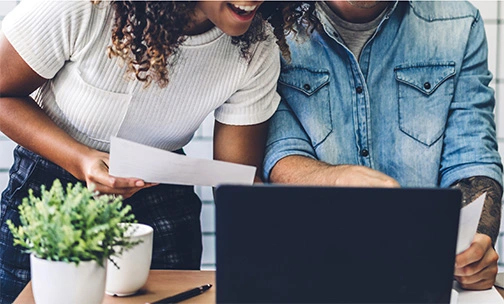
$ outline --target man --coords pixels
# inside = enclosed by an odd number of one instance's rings
[[[502,166],[497,147],[493,110],[495,101],[493,91],[488,85],[492,77],[487,67],[487,44],[481,16],[470,3],[437,1],[428,2],[328,1],[314,4],[320,24],[311,34],[303,29],[298,30],[300,36],[306,33],[307,37],[289,41],[293,60],[283,63],[278,89],[283,99],[271,122],[264,166],[265,180],[278,183],[310,184],[344,186],[407,187],[453,187],[461,189],[465,205],[484,192],[488,193],[477,233],[470,248],[456,256],[455,278],[465,289],[487,289],[493,285],[497,271],[497,254],[494,247],[499,230],[502,192]]]

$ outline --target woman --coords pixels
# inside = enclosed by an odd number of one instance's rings
[[[205,117],[215,109],[214,159],[260,167],[267,121],[280,101],[276,91],[276,79],[279,73],[278,49],[270,29],[271,24],[281,53],[289,55],[283,33],[307,13],[299,4],[247,1],[234,2],[214,1],[191,2],[115,1],[92,4],[88,1],[35,1],[22,1],[4,20],[0,41],[0,131],[19,144],[15,149],[8,187],[3,193],[1,203],[0,258],[1,302],[11,302],[30,279],[28,256],[13,246],[12,237],[5,223],[9,218],[16,226],[20,224],[17,207],[30,188],[37,192],[42,184],[49,186],[56,177],[64,183],[81,181],[94,186],[101,193],[122,195],[132,207],[138,221],[152,226],[155,231],[152,268],[199,269],[202,250],[200,223],[201,202],[190,186],[148,184],[141,179],[116,177],[108,175],[108,156],[110,136],[116,136],[171,151],[181,151]]]

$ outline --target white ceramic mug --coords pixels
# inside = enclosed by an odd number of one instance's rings
[[[147,225],[135,223],[131,225],[126,234],[131,236],[132,240],[141,240],[141,243],[126,251],[119,257],[112,257],[119,267],[119,270],[110,260],[108,262],[105,293],[109,295],[124,296],[130,295],[135,293],[146,283],[150,268],[152,256],[153,238],[153,228]]]

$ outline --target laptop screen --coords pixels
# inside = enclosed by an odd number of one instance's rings
[[[271,185],[237,186],[226,185],[216,188],[216,257],[217,303],[224,303],[449,303],[452,285],[461,197],[460,191],[451,189],[409,189],[310,187]]]

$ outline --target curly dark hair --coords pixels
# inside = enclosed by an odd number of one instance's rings
[[[161,88],[169,83],[169,70],[175,64],[180,45],[184,42],[186,36],[184,34],[190,24],[197,2],[193,1],[132,1],[111,1],[115,13],[112,34],[112,44],[108,49],[109,57],[116,56],[122,59],[127,65],[127,73],[134,73],[137,79],[147,86],[154,80]],[[238,46],[244,58],[249,58],[251,46],[257,42],[268,39],[265,28],[267,22],[271,25],[278,45],[282,54],[286,59],[290,59],[289,48],[285,38],[290,33],[296,33],[296,26],[300,24],[309,25],[309,28],[317,28],[319,23],[314,14],[314,5],[307,2],[266,1],[259,8],[249,29],[245,34],[232,38],[232,43]]]

